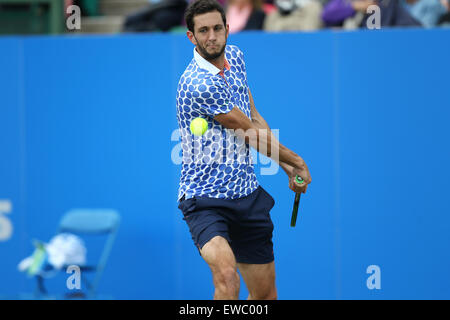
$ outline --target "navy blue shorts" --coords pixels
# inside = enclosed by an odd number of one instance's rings
[[[244,197],[237,199],[220,199],[196,196],[192,198],[181,200],[178,207],[183,213],[183,218],[187,223],[195,245],[199,250],[210,240],[216,236],[221,236],[228,240],[238,263],[261,264],[269,263],[274,260],[273,245],[272,240],[273,224],[269,213],[276,201],[260,185],[255,191]]]

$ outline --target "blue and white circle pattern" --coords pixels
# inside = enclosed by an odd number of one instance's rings
[[[178,200],[185,194],[186,199],[198,196],[227,199],[237,199],[248,195],[258,188],[259,184],[256,177],[251,153],[247,145],[242,144],[238,155],[233,151],[236,147],[236,136],[214,119],[216,115],[229,112],[236,106],[251,119],[251,114],[245,65],[242,53],[237,46],[227,45],[225,49],[225,56],[230,66],[229,70],[223,70],[226,81],[218,74],[216,75],[200,67],[194,58],[190,63],[182,75],[178,84],[176,101],[177,109],[177,118],[181,135],[181,143],[183,155]],[[208,130],[204,136],[196,137],[189,130],[190,122],[197,117],[203,117],[208,123]],[[195,157],[195,161],[188,161],[191,155]]]

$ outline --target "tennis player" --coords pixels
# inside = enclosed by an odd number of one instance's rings
[[[184,15],[188,29],[187,36],[194,45],[193,58],[179,80],[177,94],[177,116],[182,140],[183,158],[178,196],[179,206],[199,253],[211,269],[215,290],[213,299],[238,299],[240,286],[239,270],[249,291],[249,299],[276,299],[277,295],[272,237],[273,225],[269,214],[275,202],[269,193],[260,186],[257,180],[249,147],[275,160],[288,175],[290,190],[299,193],[305,193],[311,177],[307,166],[301,157],[281,144],[272,133],[267,123],[257,111],[248,85],[243,53],[237,46],[227,44],[229,29],[223,8],[214,0],[197,0],[190,3]],[[208,132],[219,132],[214,137],[206,134],[198,139],[189,132],[190,121],[200,116],[208,122]],[[229,155],[227,148],[238,142],[245,142],[239,152],[231,157],[232,161],[221,161],[222,153]],[[187,161],[186,155],[194,147],[201,152],[194,152],[197,161]],[[296,174],[305,180],[301,185],[294,181]]]

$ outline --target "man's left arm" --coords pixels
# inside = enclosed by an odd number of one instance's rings
[[[250,89],[248,89],[249,97],[251,112],[251,119],[255,126],[260,129],[264,129],[268,130],[268,134],[272,137],[274,137],[269,126],[265,120],[259,113],[256,108],[254,102]],[[292,170],[292,166],[280,161],[279,163],[282,168],[286,173],[289,177],[291,174]]]
[[[264,118],[260,115],[255,106],[253,98],[249,89],[248,89],[251,112],[251,119],[255,127],[259,129],[264,129],[268,131],[266,135],[270,135],[270,138],[276,141],[277,139],[273,134]],[[279,160],[279,164],[287,175],[289,180],[289,187],[292,191],[297,192],[302,192],[301,187],[295,180],[295,175],[293,171],[294,168],[290,165]],[[305,162],[304,164],[309,176],[309,171]],[[306,189],[303,191],[306,192]]]

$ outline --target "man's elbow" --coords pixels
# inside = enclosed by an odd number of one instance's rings
[[[242,111],[235,107],[230,112],[223,114],[216,115],[214,118],[217,121],[224,127],[228,129],[235,129],[233,130],[241,129],[245,131],[254,128],[254,124]]]

